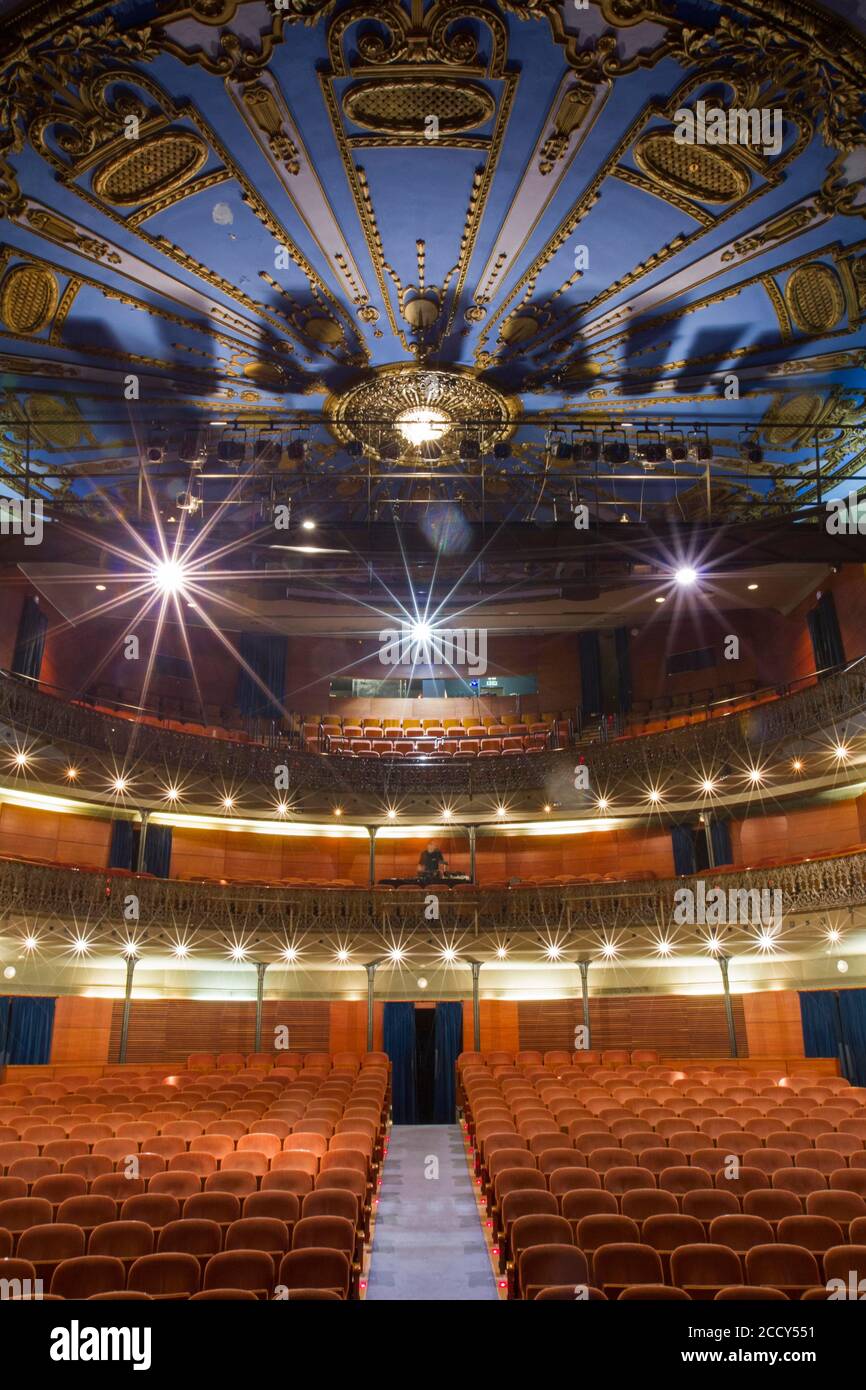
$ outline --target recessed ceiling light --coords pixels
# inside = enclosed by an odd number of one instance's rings
[[[189,948],[185,942],[177,942],[173,948],[172,953],[175,958],[184,959],[188,957],[189,953]]]
[[[317,523],[313,520],[308,518],[302,521],[302,528],[306,531],[312,531],[316,529]]]
[[[498,818],[504,818],[507,814],[507,808],[503,805],[499,805],[496,809],[496,814]]]
[[[609,800],[604,796],[600,796],[597,800],[596,804],[599,811],[604,811],[608,809],[609,805]]]
[[[692,586],[697,581],[698,575],[697,571],[691,566],[682,566],[675,571],[674,578],[678,584],[684,587]]]
[[[672,951],[672,947],[669,941],[665,940],[657,941],[656,952],[659,956],[666,957],[670,956]]]
[[[801,759],[795,758],[792,763],[792,767],[795,772],[800,772],[803,768],[803,763]]]
[[[563,953],[561,947],[554,943],[549,943],[545,948],[545,955],[548,960],[555,961],[561,959]]]
[[[387,813],[388,819],[393,820],[396,818],[397,813],[395,808],[389,807]]]
[[[545,804],[544,808],[543,808],[545,813],[549,814],[551,812],[552,808],[550,804]]]
[[[393,964],[399,964],[405,960],[405,951],[400,947],[394,947],[387,953],[387,959]]]
[[[664,604],[666,600],[664,596],[657,596],[654,601],[658,604]]]
[[[350,958],[350,954],[347,948],[339,948],[336,953],[336,960],[340,963],[347,963]]]
[[[298,954],[297,949],[292,946],[288,946],[281,952],[281,959],[286,963],[293,963],[297,960]]]
[[[496,955],[497,959],[501,960],[505,960],[508,954],[507,947],[501,946],[496,949]]]
[[[101,592],[105,592],[107,586],[104,584],[96,584],[95,587],[96,591]]]
[[[441,818],[447,821],[452,819],[453,813],[451,807],[444,807],[441,812]]]
[[[615,943],[611,941],[605,941],[602,946],[601,953],[602,957],[606,959],[613,959],[617,957],[618,953],[618,949]]]
[[[177,800],[179,796],[178,788],[174,786],[169,786],[164,793],[164,798],[169,801],[173,802]]]
[[[235,799],[230,795],[228,795],[223,798],[222,805],[225,810],[229,811],[235,806]]]
[[[837,971],[844,974],[848,972],[849,967],[847,961],[841,958],[837,963]]]
[[[112,783],[112,790],[117,794],[121,794],[125,792],[128,786],[128,782],[126,778],[121,775],[115,778]]]
[[[446,945],[441,952],[441,959],[446,963],[454,963],[458,958],[458,954],[455,948]]]
[[[651,803],[656,804],[660,803],[661,799],[661,793],[655,788],[651,788],[648,793],[648,799]]]
[[[247,949],[241,945],[236,945],[231,948],[230,957],[233,961],[238,962],[246,960],[247,956]]]
[[[757,785],[761,783],[764,775],[762,769],[755,767],[751,767],[748,772],[749,779],[753,784]]]
[[[67,780],[74,781],[78,778],[79,772],[77,768],[73,766],[69,766],[66,770],[64,775]]]
[[[38,948],[38,938],[33,935],[27,935],[22,942],[25,952],[30,953]]]
[[[711,778],[704,778],[701,783],[701,790],[706,794],[712,794],[716,789],[716,784]]]
[[[20,768],[27,767],[29,760],[29,756],[26,752],[19,750],[14,755],[13,760],[15,765]]]
[[[759,585],[756,583],[750,583],[747,587],[749,591],[754,591],[758,589]]]
[[[850,756],[850,751],[847,745],[840,743],[838,743],[834,746],[833,753],[837,761],[842,761],[846,759]]]
[[[343,813],[342,807],[335,807],[334,810],[334,815],[337,817],[341,817]]]

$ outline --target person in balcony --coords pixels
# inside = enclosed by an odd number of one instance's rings
[[[419,860],[419,877],[423,883],[427,883],[441,879],[447,866],[444,854],[432,839],[421,853]]]

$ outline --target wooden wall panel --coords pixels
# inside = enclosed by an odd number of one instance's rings
[[[83,1062],[94,1063],[107,1063],[109,1059],[109,1048],[112,1025],[113,1005],[111,1000],[95,999],[73,996],[59,996],[56,1001],[51,1053],[51,1064],[58,1064]]]
[[[308,1052],[330,1052],[330,1003],[322,1000],[266,1000],[263,1007],[262,1040],[262,1052],[270,1051],[273,1046],[275,1027],[284,1026],[288,1029],[288,1051]],[[253,1051],[251,1043],[248,1050]]]
[[[481,1048],[477,1048],[474,1037],[472,1000],[463,1000],[463,1051],[505,1051],[516,1053],[520,1048],[518,1005],[515,1001],[479,1000]]]
[[[805,1056],[799,995],[796,990],[778,990],[742,995],[750,1055]]]
[[[366,1001],[336,1001],[329,1004],[329,1041],[327,1050],[333,1054],[340,1051],[348,1051],[363,1055],[367,1050],[367,1008]]]
[[[206,1001],[173,999],[132,1001],[127,1056],[127,1062],[155,1063],[162,1062],[183,1063],[191,1052],[202,1051],[251,1053],[254,1049],[255,1003],[246,1001]],[[117,1060],[123,1003],[117,1001],[113,1006],[109,1061]]]
[[[589,1002],[593,1049],[655,1047],[663,1055],[706,1057],[726,1057],[730,1053],[724,1002],[721,996],[664,996],[595,997]],[[582,1021],[581,1000],[576,998],[562,1000],[524,1001],[518,1004],[520,1049],[554,1050],[563,1049],[574,1051],[574,1027]],[[738,1048],[741,1056],[749,1055],[742,996],[733,999]]]
[[[39,810],[3,803],[0,807],[0,853],[26,859],[37,858],[85,867],[101,868],[107,865],[111,822],[91,817]]]

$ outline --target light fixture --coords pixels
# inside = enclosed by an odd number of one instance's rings
[[[139,954],[136,944],[132,941],[127,941],[124,945],[122,951],[123,956],[127,958],[138,958]]]
[[[288,803],[285,801],[279,801],[276,806],[276,813],[280,816],[286,816],[289,812],[290,808]]]
[[[501,804],[496,807],[496,814],[499,819],[506,817],[507,813],[507,807]]]
[[[430,624],[423,620],[419,620],[412,623],[410,627],[410,633],[413,644],[422,645],[429,643],[433,635],[433,630]]]
[[[290,964],[295,962],[298,957],[297,949],[293,946],[288,946],[281,952],[281,959],[286,963]]]
[[[837,963],[837,971],[844,974],[848,972],[849,967],[847,961],[841,958]]]
[[[662,957],[669,957],[672,952],[672,948],[671,944],[666,938],[657,942],[656,949],[657,954]]]
[[[186,959],[189,954],[189,948],[185,942],[177,942],[173,948],[172,953],[175,958],[180,959]]]
[[[802,771],[803,767],[803,763],[801,759],[795,758],[792,763],[792,767],[793,771],[798,772]]]
[[[756,944],[758,948],[762,953],[773,954],[776,948],[776,944],[772,930],[761,930],[756,937]]]
[[[237,944],[232,947],[230,953],[230,958],[236,962],[241,962],[247,960],[247,950],[243,945]]]
[[[756,591],[760,586],[756,583],[750,583],[747,587],[749,591]]]
[[[607,810],[610,804],[608,798],[604,796],[597,797],[596,805],[598,810],[603,812]]]
[[[749,780],[755,785],[759,785],[763,780],[763,769],[756,767],[750,767],[748,771]]]
[[[13,759],[14,765],[18,768],[23,768],[27,766],[29,762],[29,756],[24,750],[19,750],[14,755]]]
[[[107,587],[105,584],[96,584],[95,587],[96,591],[101,592],[105,592]]]
[[[549,803],[544,805],[544,812],[548,814],[551,813],[552,808]]]
[[[833,752],[834,758],[838,761],[843,761],[850,756],[850,751],[847,745],[838,742],[834,747]]]
[[[401,964],[405,959],[405,951],[400,946],[393,947],[388,953],[387,956],[388,961],[394,964]]]
[[[336,960],[340,963],[347,963],[351,957],[348,949],[343,946],[336,951]]]
[[[77,768],[73,766],[69,766],[66,770],[64,775],[67,780],[74,781],[78,778],[79,772]]]
[[[73,940],[71,944],[74,954],[81,956],[88,954],[89,950],[89,940],[83,936],[77,935]]]
[[[309,518],[305,518],[301,524],[304,531],[312,531],[316,529],[317,523],[313,520]]]
[[[222,803],[223,809],[227,811],[231,811],[236,803],[234,799],[231,795],[227,795],[223,798]]]
[[[37,949],[38,943],[38,938],[33,935],[27,935],[23,941],[23,948],[25,952],[30,953]]]
[[[342,807],[338,807],[334,808],[334,813],[335,817],[341,817],[343,813]]]
[[[452,809],[449,807],[444,807],[441,812],[441,818],[446,821],[450,821],[452,819],[453,813]]]
[[[396,817],[397,813],[395,808],[389,806],[387,813],[388,819],[393,821]]]
[[[128,782],[124,776],[118,775],[113,781],[111,785],[112,790],[118,795],[122,794],[127,790]]]
[[[417,984],[418,988],[423,990],[428,987],[428,980],[424,977],[418,977]]]
[[[559,961],[562,957],[562,949],[557,943],[548,943],[545,948],[545,956],[548,961]]]
[[[424,405],[410,407],[399,414],[394,422],[398,431],[409,444],[416,446],[435,441],[443,437],[450,427],[451,422],[447,414],[441,410]]]
[[[177,801],[180,792],[176,786],[169,786],[164,793],[164,799],[171,802]]]
[[[684,587],[688,587],[692,585],[697,581],[698,575],[696,570],[690,566],[681,566],[675,572],[674,578],[678,584]]]
[[[611,941],[605,941],[602,946],[601,950],[601,954],[604,959],[615,959],[618,955],[618,949],[615,943]]]
[[[506,946],[499,946],[496,950],[495,954],[498,960],[506,960],[508,953]]]
[[[152,569],[151,576],[155,587],[165,594],[170,595],[180,592],[183,588],[186,575],[184,568],[180,562],[173,558],[168,558],[158,562]]]
[[[450,964],[456,962],[458,958],[458,954],[455,948],[451,946],[445,946],[441,952],[441,958],[443,962]]]
[[[841,939],[841,933],[838,928],[832,927],[827,930],[826,937],[827,941],[831,944],[837,944]]]
[[[647,799],[653,804],[659,804],[661,801],[661,794],[657,788],[651,788],[647,795]]]
[[[720,938],[714,935],[712,935],[707,938],[706,945],[708,951],[712,954],[718,954],[722,949],[722,942]]]
[[[716,783],[710,778],[704,778],[700,785],[703,792],[708,795],[716,791]]]
[[[658,604],[664,604],[666,600],[664,596],[657,596],[654,601]]]

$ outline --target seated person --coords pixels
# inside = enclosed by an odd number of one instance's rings
[[[434,841],[430,841],[427,846],[422,852],[419,859],[419,877],[422,881],[427,882],[441,878],[444,870],[448,867],[443,854]]]

